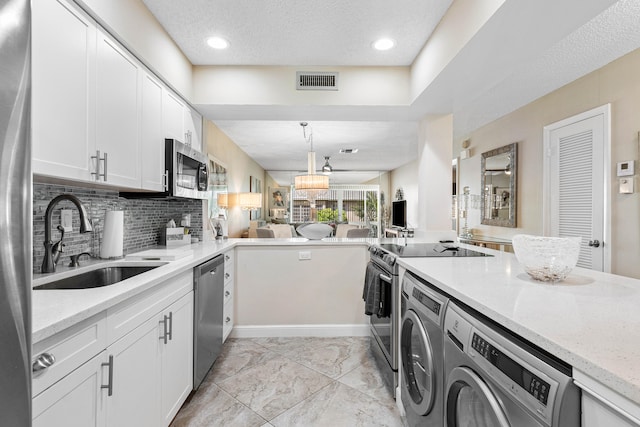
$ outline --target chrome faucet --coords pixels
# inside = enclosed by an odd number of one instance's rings
[[[62,251],[64,233],[62,233],[60,240],[54,243],[51,239],[51,226],[53,208],[62,200],[66,200],[70,201],[75,205],[79,212],[80,218],[80,233],[84,233],[93,231],[89,216],[84,205],[77,197],[69,194],[63,194],[53,198],[47,207],[45,215],[45,238],[44,243],[45,249],[45,253],[41,269],[41,273],[50,273],[55,272],[57,262]]]

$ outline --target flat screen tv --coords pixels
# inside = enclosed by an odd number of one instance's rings
[[[407,227],[406,212],[406,200],[399,201],[392,201],[392,226],[396,227],[405,228]]]

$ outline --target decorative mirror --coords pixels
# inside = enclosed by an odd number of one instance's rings
[[[482,192],[481,203],[481,224],[506,227],[516,227],[517,189],[517,142],[483,153],[481,160],[481,188]]]

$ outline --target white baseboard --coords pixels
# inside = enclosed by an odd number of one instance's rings
[[[325,337],[348,336],[369,336],[370,332],[370,324],[323,324],[321,325],[276,325],[234,326],[230,336],[232,338],[248,338],[271,337]]]

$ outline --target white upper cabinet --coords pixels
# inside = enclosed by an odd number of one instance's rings
[[[202,116],[196,111],[192,109],[173,93],[166,89],[163,101],[163,120],[165,137],[177,140],[191,146],[198,151],[202,151]]]
[[[140,141],[141,89],[141,68],[133,57],[118,45],[110,36],[99,30],[97,45],[96,89],[96,147],[102,157],[101,166],[102,180],[114,185],[136,188],[141,186],[140,157]]]
[[[94,153],[95,79],[96,26],[88,16],[73,4],[55,0],[41,0],[33,3],[32,14],[32,132],[33,173],[86,181],[92,180],[92,164],[91,157]]]
[[[198,151],[202,152],[202,116],[196,111],[187,106],[184,108],[184,123],[185,141]]]
[[[154,191],[164,191],[164,177],[165,167],[164,154],[163,117],[163,88],[160,82],[148,73],[144,73],[142,80],[142,109],[140,150],[141,160],[142,188]]]
[[[32,136],[32,165],[34,174],[76,181],[95,182],[124,189],[164,190],[164,138],[172,138],[190,144],[201,151],[202,117],[177,95],[159,80],[135,57],[70,0],[39,0],[32,5]]]

